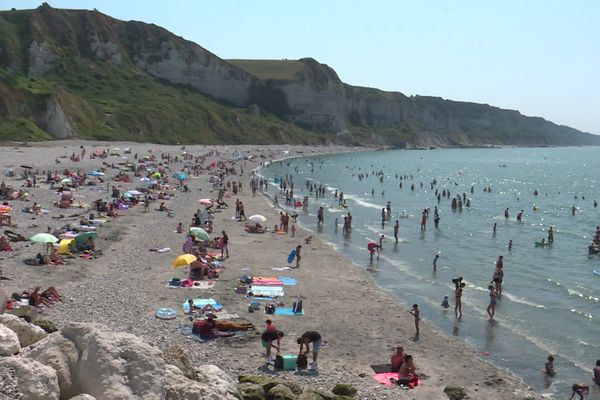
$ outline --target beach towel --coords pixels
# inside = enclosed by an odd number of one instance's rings
[[[287,267],[288,266],[284,267],[273,267],[272,270],[275,271],[284,271],[291,270],[291,267]]]
[[[156,252],[161,253],[163,253],[171,251],[171,249],[172,248],[166,247],[158,249],[157,248]]]
[[[251,282],[255,285],[266,286],[282,286],[284,285],[282,281],[274,277],[262,277],[258,276],[260,277],[253,277]]]
[[[272,301],[277,300],[273,297],[258,297],[250,296],[246,296],[244,297],[251,300],[255,300],[262,301],[260,300],[267,301]]]
[[[371,367],[376,374],[383,373],[392,372],[391,369],[391,364],[387,364],[371,365]]]
[[[171,281],[169,281],[166,285],[166,287],[173,288],[199,289],[210,289],[214,287],[215,283],[215,281],[193,281],[192,285],[190,286],[184,286],[181,284],[177,285],[177,284]]]
[[[192,300],[195,307],[201,308],[207,305],[212,305],[216,310],[220,310],[224,307],[214,299],[212,298],[197,298]],[[188,313],[190,311],[188,302],[187,301],[182,304],[184,312]]]
[[[192,331],[193,327],[190,325],[182,325],[177,328],[179,332],[189,339],[199,343],[205,343],[205,340],[203,339],[198,335],[193,334]]]
[[[304,314],[303,310],[295,314],[293,308],[277,307],[274,314],[277,315],[297,316],[303,316]]]
[[[262,295],[271,297],[275,297],[284,296],[284,291],[282,286],[269,286],[255,285],[251,285],[249,291],[254,295]]]
[[[398,373],[396,372],[384,372],[382,373],[378,373],[373,376],[374,379],[378,382],[386,386],[394,386],[394,383],[391,382],[390,379],[398,379]]]
[[[282,282],[284,286],[290,286],[297,285],[297,283],[298,283],[296,279],[292,277],[280,276],[277,278]]]

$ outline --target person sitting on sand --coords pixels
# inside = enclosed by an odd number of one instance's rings
[[[51,253],[49,257],[50,263],[56,265],[63,265],[67,263],[58,253],[58,252],[57,248],[53,247],[51,251]]]
[[[42,305],[48,306],[52,305],[55,301],[62,301],[62,297],[58,293],[54,287],[50,287],[40,293],[40,287],[36,287],[30,291],[23,291],[21,295],[13,294],[13,298],[17,300],[27,299],[30,305],[38,307]]]
[[[198,310],[199,314],[203,315],[208,312],[216,312],[216,309],[210,304],[208,304],[202,307],[195,306],[192,299],[188,299],[188,307],[189,309],[188,314],[196,314]]]
[[[8,239],[4,236],[0,236],[0,251],[13,251],[12,247],[11,247]]]
[[[42,210],[41,206],[37,203],[35,201],[31,208],[31,213],[38,215],[42,212]]]
[[[415,387],[418,383],[418,377],[416,374],[416,367],[412,355],[405,355],[404,363],[402,364],[398,373],[398,380],[396,383],[400,385],[406,385],[409,387]]]
[[[405,357],[404,350],[402,346],[398,346],[395,353],[391,356],[391,371],[394,372],[399,372],[400,368],[404,362]]]
[[[176,233],[179,233],[177,234],[183,233],[183,225],[180,221],[176,228]]]
[[[194,322],[193,327],[192,333],[199,335],[202,339],[212,339],[220,337],[226,337],[235,335],[233,332],[223,332],[216,330],[214,317],[209,317],[205,320],[198,320]]]

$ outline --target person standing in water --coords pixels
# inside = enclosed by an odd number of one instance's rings
[[[547,241],[550,243],[552,243],[554,239],[553,238],[553,233],[554,235],[553,228],[551,225],[548,231],[548,237]]]
[[[502,292],[503,272],[503,257],[504,256],[500,255],[498,261],[497,261],[495,270],[490,283],[494,283],[497,296],[501,296]]]
[[[506,208],[504,212],[504,215],[505,219],[509,219],[509,208]]]
[[[455,317],[457,318],[461,318],[462,316],[462,298],[463,290],[466,285],[462,281],[456,284],[455,293]]]
[[[437,262],[440,256],[438,255],[440,254],[436,254],[433,261],[433,270],[436,271],[437,269]]]
[[[386,212],[385,208],[382,208],[381,213],[381,224],[383,230],[385,227]]]
[[[495,238],[497,231],[497,223],[494,223],[493,228],[493,235]]]
[[[523,212],[525,211],[521,210],[518,214],[516,218],[517,221],[521,222],[522,220]]]
[[[393,230],[394,228],[394,233],[395,243],[398,243],[399,239],[398,240],[399,228],[399,220],[396,220],[395,224]]]
[[[490,300],[489,304],[487,308],[487,312],[489,317],[489,321],[492,321],[494,317],[497,298],[497,293],[493,285],[489,285],[488,288],[489,292]]]

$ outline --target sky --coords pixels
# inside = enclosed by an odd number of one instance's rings
[[[373,0],[369,1],[339,0],[118,0],[48,0],[49,5],[57,8],[96,9],[115,18],[153,23],[200,45],[222,58],[274,59],[311,57],[332,67],[345,83],[416,95],[437,96],[453,100],[485,103],[503,108],[518,110],[525,115],[538,116],[591,133],[600,134],[600,1],[510,0],[485,1],[477,0]],[[26,0],[0,0],[0,9],[35,8],[43,2]]]

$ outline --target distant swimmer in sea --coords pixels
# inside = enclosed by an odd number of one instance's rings
[[[398,240],[399,228],[399,222],[397,219],[395,223],[393,230],[394,228],[394,235],[395,243],[398,243],[399,239]]]
[[[437,269],[437,262],[440,256],[438,255],[440,254],[436,254],[434,259],[433,262],[433,268],[435,272]]]
[[[509,219],[509,208],[506,208],[504,212],[504,215],[505,219]]]
[[[595,199],[593,204],[594,208],[597,208],[598,204],[596,200]]]
[[[512,250],[512,246],[513,244],[512,240],[509,240],[508,249],[509,251]]]
[[[518,214],[516,218],[517,221],[521,222],[522,220],[523,212],[525,211],[521,210]]]
[[[554,377],[556,373],[553,366],[554,358],[552,355],[549,355],[547,359],[547,361],[543,369],[542,370],[546,375],[550,377]]]
[[[493,236],[496,236],[497,230],[497,223],[494,223],[493,228]]]
[[[571,209],[572,213],[572,216],[575,216],[576,211],[576,207],[574,204]]]
[[[551,225],[548,231],[548,237],[547,241],[550,243],[552,243],[554,239],[553,237],[554,233],[553,228]]]

